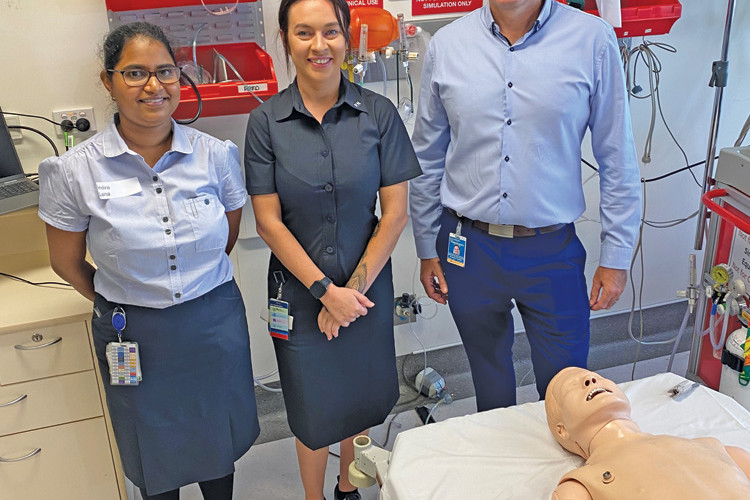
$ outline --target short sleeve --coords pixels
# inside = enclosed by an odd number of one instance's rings
[[[38,215],[41,219],[52,226],[65,231],[76,232],[85,231],[88,227],[90,217],[81,211],[74,195],[67,169],[63,160],[57,157],[51,157],[42,161],[38,168],[39,178],[40,194]]]
[[[380,142],[379,149],[381,169],[381,187],[396,184],[419,176],[422,172],[407,131],[394,105],[388,100],[384,98],[377,98],[375,102],[374,111],[380,133]]]
[[[275,178],[275,159],[271,139],[268,118],[263,111],[263,107],[258,107],[250,114],[246,131],[244,159],[247,192],[251,195],[276,193]]]
[[[231,141],[227,140],[222,143],[225,150],[224,155],[225,159],[222,171],[220,177],[220,191],[221,201],[227,212],[236,210],[245,205],[247,198],[247,194],[239,160],[239,154],[238,147]]]

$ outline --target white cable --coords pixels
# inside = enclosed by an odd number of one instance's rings
[[[383,58],[382,54],[380,54],[376,52],[376,57],[379,61],[382,72],[383,78],[383,95],[387,97],[387,73],[385,64]]]
[[[214,11],[210,10],[205,4],[204,0],[201,0],[201,3],[206,11],[213,15],[218,16],[227,15],[235,11],[238,6],[239,0],[236,0],[235,5],[231,7],[222,7],[218,9],[220,10]]]
[[[425,420],[425,425],[428,423],[438,405],[444,402],[444,398],[441,398],[434,404],[427,416]]]
[[[728,322],[730,314],[730,305],[733,298],[731,292],[727,294],[725,299],[724,316],[722,324],[721,335],[717,342],[715,339],[714,331],[715,333],[715,326],[712,330],[711,335],[708,335],[712,346],[715,351],[721,350],[723,348],[727,333]],[[718,317],[718,310],[717,315]]]
[[[746,136],[750,130],[750,115],[749,115],[741,130],[739,135],[737,139],[734,144],[734,147],[740,147]]]
[[[668,363],[667,372],[671,372],[672,368],[673,361],[675,357],[681,338],[685,331],[690,314],[690,304],[688,304],[676,338],[674,344]]]
[[[411,322],[408,323],[411,332],[419,344],[421,346],[424,357],[424,369],[426,372],[427,366],[427,354],[426,349],[423,343],[417,334]]]
[[[257,378],[253,377],[253,379],[256,385],[267,391],[272,392],[279,393],[283,392],[281,388],[274,388],[267,386],[260,382]]]

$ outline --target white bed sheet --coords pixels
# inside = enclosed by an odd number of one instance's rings
[[[524,500],[549,499],[559,479],[567,472],[584,464],[584,460],[566,451],[555,441],[547,427],[543,402],[535,402],[455,418],[406,431],[398,435],[393,448],[388,474],[381,490],[381,500],[416,500],[515,499]],[[727,445],[735,445],[750,450],[750,413],[731,398],[702,386],[697,388],[682,401],[675,401],[667,395],[667,391],[685,379],[675,374],[666,373],[620,385],[631,401],[633,418],[644,432],[690,437],[714,436]]]

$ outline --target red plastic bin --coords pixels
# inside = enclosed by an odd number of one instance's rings
[[[202,117],[227,115],[248,113],[260,104],[247,89],[251,89],[259,98],[264,101],[278,92],[278,85],[270,55],[253,42],[216,45],[218,46],[198,46],[196,50],[198,64],[213,72],[213,48],[229,60],[245,81],[230,81],[212,84],[210,83],[197,85],[202,99]],[[192,118],[197,111],[197,98],[191,86],[181,86],[181,102],[174,114],[174,118],[183,119]],[[176,50],[177,61],[192,60],[192,48],[183,47]],[[234,73],[227,67],[227,78],[235,78]]]
[[[678,0],[621,0],[621,8],[622,28],[615,28],[616,37],[621,38],[665,34],[669,32],[674,24],[681,15],[682,7]],[[586,0],[585,12],[599,16],[595,0]],[[565,4],[567,0],[557,0]]]

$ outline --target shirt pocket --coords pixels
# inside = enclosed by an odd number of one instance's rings
[[[229,230],[224,208],[217,197],[212,194],[203,194],[194,198],[184,200],[184,205],[192,228],[195,241],[196,252],[203,252],[226,248]]]

